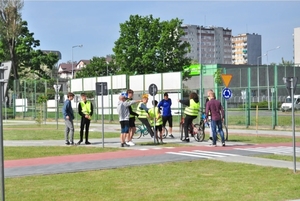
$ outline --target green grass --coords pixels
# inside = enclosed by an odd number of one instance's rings
[[[273,136],[249,135],[233,135],[229,134],[228,139],[229,141],[236,142],[241,142],[254,144],[269,143],[279,143],[292,142],[292,137],[290,136],[283,137],[281,136]],[[295,138],[298,139],[300,139],[300,137]]]
[[[36,176],[29,176],[17,178],[9,178],[5,179],[6,195],[6,199],[12,201],[59,200],[68,201],[72,200],[88,201],[92,200],[111,201],[125,201],[129,200],[142,201],[154,200],[161,201],[171,201],[175,200],[186,201],[196,201],[201,200],[218,201],[231,201],[235,200],[252,201],[260,200],[267,201],[280,201],[300,198],[300,174],[294,174],[291,170],[280,168],[265,167],[246,164],[232,163],[228,163],[211,160],[199,160],[188,162],[178,162],[143,166],[84,172],[63,174]]]
[[[59,146],[55,147],[51,146],[29,147],[9,147],[5,146],[4,149],[4,159],[7,160],[23,159],[28,158],[36,158],[54,156],[72,155],[81,154],[97,153],[108,152],[119,151],[123,149],[114,148],[110,148],[104,147],[106,148],[98,147],[76,146],[63,146],[59,147]]]
[[[57,130],[56,125],[43,125],[39,126],[36,124],[32,124],[34,125],[8,125],[4,126],[4,130],[3,135],[4,140],[57,140],[64,139],[64,135],[65,129],[64,125],[58,125],[58,129]],[[89,139],[102,137],[102,131],[100,130],[98,131],[92,132],[92,130],[89,134]],[[117,132],[106,132],[104,133],[106,138],[110,138],[119,137],[121,133]],[[79,139],[79,127],[75,125],[75,140]],[[89,128],[92,129],[93,127]]]
[[[293,161],[293,156],[291,155],[287,155],[271,154],[263,154],[259,155],[255,155],[256,157],[263,158],[273,159],[278,160],[289,161]],[[300,161],[300,157],[296,157],[296,161]]]

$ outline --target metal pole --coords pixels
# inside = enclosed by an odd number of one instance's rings
[[[2,113],[3,95],[3,82],[0,82],[0,152],[1,170],[1,189],[1,200],[3,201],[5,200],[5,196],[4,177],[4,160],[3,143],[3,124]],[[4,77],[4,75],[3,70],[0,70],[0,78],[3,79]]]
[[[72,72],[71,79],[75,78],[74,77],[73,63],[73,51],[74,45],[72,48],[72,58],[71,62],[72,66]]]
[[[101,116],[102,120],[102,146],[104,149],[104,110],[103,106],[104,108],[103,101],[103,94],[104,88],[102,83],[101,85],[101,92],[102,92],[101,96],[101,100],[102,104],[101,102],[102,106],[102,118]]]
[[[257,102],[261,102],[259,100],[260,95],[259,90],[259,58],[263,57],[262,56],[258,56],[260,57],[257,57],[257,98],[258,98]]]
[[[293,155],[294,169],[294,173],[296,173],[296,150],[295,135],[295,121],[294,106],[294,81],[292,77],[291,80],[291,92],[292,108],[292,125],[293,141]]]
[[[58,115],[59,115],[58,111],[59,107],[58,109],[59,101],[58,96],[59,92],[58,94],[58,87],[59,89],[58,84],[58,80],[57,78],[57,83],[56,88],[57,86],[56,93],[56,117],[57,129],[58,131]]]

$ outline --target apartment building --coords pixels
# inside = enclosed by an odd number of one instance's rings
[[[257,65],[261,65],[262,57],[261,39],[261,35],[259,35],[256,33],[251,34],[247,33],[243,34],[242,34],[235,36],[232,37],[232,64],[244,64]]]
[[[183,25],[180,27],[184,30],[185,34],[181,39],[182,41],[186,41],[190,43],[191,47],[191,52],[185,55],[190,58],[194,61],[203,64],[232,64],[231,34],[231,30],[227,28],[225,29],[221,27],[208,26],[208,27],[201,26],[195,25]]]
[[[293,38],[294,42],[294,64],[298,66],[300,66],[300,27],[296,27],[298,28],[294,28],[294,40]]]

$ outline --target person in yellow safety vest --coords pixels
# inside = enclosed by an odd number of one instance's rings
[[[205,103],[205,109],[207,105],[207,103],[210,99],[211,101],[211,93],[213,93],[213,90],[211,89],[209,90],[208,90],[207,94],[208,96]],[[212,128],[210,125],[210,135],[209,139],[212,143],[213,140],[213,137]],[[211,120],[211,114],[209,111],[208,116],[209,114],[208,119],[209,123]]]
[[[149,112],[149,117],[151,125],[151,126],[155,127],[153,126],[155,125],[156,136],[157,142],[159,142],[158,137],[158,130],[159,132],[160,142],[163,143],[162,136],[163,138],[162,131],[162,125],[163,123],[161,113],[158,107],[157,108],[158,103],[159,102],[155,100],[152,102],[154,107],[150,109],[149,108],[148,114]],[[153,123],[155,122],[155,124]]]
[[[185,139],[184,139],[181,141],[190,142],[189,136],[188,133],[188,127],[192,124],[194,119],[197,118],[199,112],[200,106],[198,94],[194,92],[192,92],[191,94],[190,92],[189,99],[187,100],[179,100],[177,101],[186,106],[184,113],[186,114],[186,116],[184,120],[184,127]]]
[[[146,105],[148,101],[148,94],[144,94],[143,96],[142,94],[142,103],[141,101],[137,107],[136,113],[139,115],[138,118],[141,122],[141,123],[145,125],[151,137],[155,136],[154,135],[154,133],[148,120],[149,115],[148,114],[148,110],[149,110]]]
[[[89,129],[91,118],[93,114],[93,105],[90,101],[86,99],[87,97],[85,93],[82,93],[81,96],[81,100],[79,103],[78,108],[78,112],[81,117],[80,132],[80,139],[77,144],[78,145],[79,145],[83,142],[83,138],[84,126],[85,128],[85,144],[87,145],[91,144],[88,140],[89,133]]]

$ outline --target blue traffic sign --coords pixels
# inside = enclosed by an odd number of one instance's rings
[[[223,97],[227,100],[231,98],[232,96],[232,91],[228,88],[224,88],[222,91],[222,93]]]

